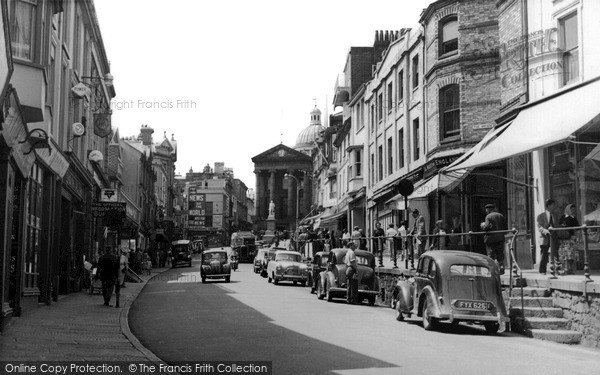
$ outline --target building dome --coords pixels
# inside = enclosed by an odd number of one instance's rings
[[[315,106],[310,115],[311,116],[310,125],[306,128],[298,135],[296,143],[294,149],[305,152],[306,151],[310,152],[314,146],[314,141],[319,138],[321,133],[324,129],[321,123],[321,111]]]

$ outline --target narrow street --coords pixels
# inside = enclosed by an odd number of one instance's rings
[[[286,283],[275,286],[253,273],[251,264],[241,264],[239,270],[232,274],[231,282],[217,281],[201,284],[197,259],[191,268],[179,268],[170,270],[152,280],[135,301],[129,316],[132,333],[149,349],[165,362],[202,360],[273,361],[274,374],[368,373],[413,374],[435,373],[490,374],[511,373],[582,374],[600,366],[600,359],[596,352],[588,349],[535,340],[509,333],[490,336],[477,326],[460,325],[456,329],[444,324],[439,332],[426,332],[417,318],[397,323],[392,309],[379,306],[349,306],[341,301],[330,303],[319,300],[305,288]]]

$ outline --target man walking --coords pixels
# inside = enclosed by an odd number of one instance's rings
[[[347,285],[347,304],[358,304],[358,273],[356,256],[354,251],[356,248],[355,242],[349,242],[347,246],[348,250],[346,254],[345,263],[347,267],[346,269]]]
[[[500,274],[504,274],[504,253],[505,233],[486,233],[484,236],[484,242],[486,245],[487,255],[498,263],[500,270]],[[490,203],[485,206],[486,214],[485,221],[481,225],[481,229],[487,232],[499,231],[506,230],[506,221],[503,215],[496,211],[495,205]]]
[[[424,217],[420,215],[419,210],[415,209],[412,214],[414,221],[412,230],[409,234],[413,236],[414,246],[417,250],[416,258],[417,258],[425,252],[425,245],[426,240],[424,236],[426,235],[425,226],[425,222]]]
[[[396,252],[397,248],[396,245],[397,239],[396,237],[398,233],[393,223],[390,223],[386,232],[387,246],[389,250],[390,254],[390,260],[394,261],[395,263],[396,256]]]
[[[110,303],[113,291],[117,288],[117,303],[116,307],[119,307],[119,297],[120,285],[118,284],[119,260],[116,256],[112,254],[112,249],[110,246],[106,246],[104,255],[99,258],[97,274],[96,274],[102,282],[102,292],[104,299],[104,306],[112,306]]]
[[[558,222],[554,214],[555,201],[552,199],[547,199],[545,203],[545,211],[537,216],[537,224],[538,230],[541,236],[540,248],[541,252],[541,257],[539,267],[539,272],[544,275],[546,274],[547,270],[548,259],[550,249],[550,255],[556,259],[558,251],[558,241],[555,233],[551,233],[548,229],[552,228],[558,225]]]
[[[373,254],[377,254],[377,255],[379,259],[379,267],[383,267],[383,242],[382,237],[386,236],[385,235],[383,228],[381,228],[381,223],[377,221],[375,230],[373,232]]]

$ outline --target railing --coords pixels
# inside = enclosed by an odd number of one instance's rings
[[[556,236],[557,238],[560,231],[580,231],[583,233],[582,238],[583,242],[584,264],[584,283],[594,282],[593,281],[590,276],[589,259],[588,254],[589,248],[589,244],[588,231],[591,229],[600,229],[600,225],[594,226],[589,226],[585,225],[574,227],[566,227],[550,228],[548,229],[553,236],[556,232]],[[554,256],[550,254],[552,278],[556,278],[556,266]]]

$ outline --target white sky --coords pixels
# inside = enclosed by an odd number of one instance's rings
[[[166,130],[169,139],[173,133],[178,143],[177,172],[183,175],[191,168],[199,172],[207,164],[214,168],[214,162],[223,162],[250,188],[255,188],[254,168],[251,158],[281,143],[293,147],[300,132],[309,125],[309,115],[314,105],[314,97],[323,114],[327,104],[329,113],[334,113],[331,104],[336,76],[343,71],[346,55],[351,46],[373,46],[375,30],[398,30],[404,27],[417,27],[421,11],[433,0],[359,0],[295,1],[240,0],[218,1],[178,0],[94,0],[105,46],[111,66],[117,96],[113,101],[113,126],[118,127],[121,136],[137,136],[142,123],[153,127],[155,141],[161,139]]]

